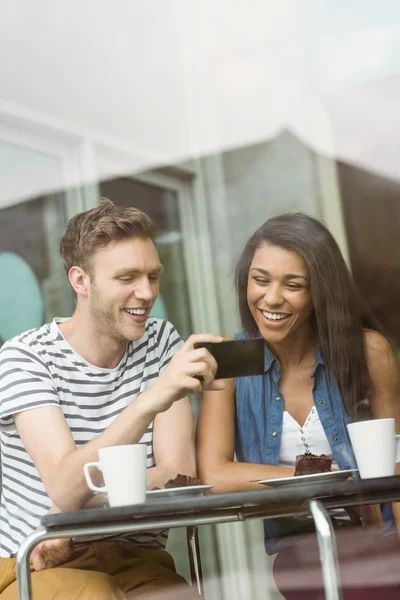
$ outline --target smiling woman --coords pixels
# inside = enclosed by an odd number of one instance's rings
[[[346,424],[365,415],[365,407],[370,417],[395,417],[400,431],[398,403],[399,379],[396,362],[379,324],[360,296],[333,236],[319,221],[303,213],[277,216],[264,223],[248,241],[237,263],[236,282],[243,331],[234,335],[236,339],[263,337],[265,341],[264,374],[225,380],[225,390],[213,393],[203,392],[197,439],[199,474],[204,483],[213,484],[212,493],[259,489],[258,480],[290,477],[294,475],[296,456],[308,453],[328,456],[334,468],[342,471],[356,468],[356,463]],[[265,547],[269,554],[280,553],[275,568],[287,564],[285,552],[300,534],[312,531],[314,527],[308,516],[264,521]],[[312,582],[311,589],[290,595],[286,594],[285,579],[278,575],[279,587],[286,598],[319,598],[318,583]],[[344,509],[333,517],[349,527],[351,522]]]
[[[305,334],[309,337],[313,335],[310,317],[313,311],[313,307],[308,268],[304,260],[298,253],[275,246],[265,242],[255,252],[250,268],[247,288],[248,306],[258,328],[265,339],[272,344],[286,339],[289,335],[292,343],[294,336],[299,337]],[[308,334],[303,328],[309,329]]]
[[[317,340],[323,356],[327,373],[332,380],[337,379],[347,411],[352,417],[356,417],[362,401],[367,395],[368,378],[363,329],[369,329],[382,333],[382,328],[359,293],[336,242],[328,229],[317,220],[303,213],[283,215],[270,219],[253,234],[245,246],[236,268],[236,282],[241,320],[245,331],[251,336],[259,334],[259,321],[255,317],[253,301],[252,269],[259,266],[266,271],[273,269],[274,280],[263,278],[266,283],[263,309],[279,312],[276,307],[268,306],[268,301],[277,302],[269,293],[285,290],[284,300],[292,315],[282,331],[282,338],[275,340],[293,348],[294,337],[301,321],[308,335],[298,338],[300,345],[305,345],[314,351]],[[280,288],[276,280],[280,276]],[[263,327],[267,326],[266,318]]]

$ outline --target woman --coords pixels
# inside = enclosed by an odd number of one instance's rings
[[[308,452],[331,455],[334,468],[342,470],[354,468],[356,464],[346,426],[349,421],[363,418],[368,413],[374,418],[395,417],[398,432],[400,428],[398,395],[399,381],[397,366],[393,353],[378,323],[359,295],[335,240],[326,228],[316,219],[300,213],[282,215],[268,220],[249,239],[237,263],[236,286],[243,329],[235,338],[262,336],[265,340],[265,375],[227,380],[224,391],[204,393],[198,425],[198,456],[200,477],[206,482],[214,484],[213,493],[260,489],[260,485],[249,481],[293,476],[296,455]],[[301,598],[300,592],[290,592],[283,576],[286,566],[296,560],[297,544],[293,545],[293,535],[312,531],[312,522],[306,517],[268,520],[264,522],[266,551],[271,554],[279,552],[274,568],[277,583],[286,598]],[[381,520],[379,506],[363,510],[365,520]],[[314,582],[304,597],[318,598],[320,582]],[[397,536],[390,536],[390,542],[398,549]],[[307,556],[312,556],[308,537]],[[398,506],[394,506],[395,518],[399,513]],[[343,512],[336,517],[343,522]],[[234,463],[234,451],[238,461]]]

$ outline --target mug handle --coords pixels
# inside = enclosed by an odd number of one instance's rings
[[[100,487],[96,486],[91,479],[90,472],[90,468],[94,467],[101,471],[102,471],[101,464],[100,460],[96,462],[91,462],[84,464],[84,474],[86,482],[88,486],[92,491],[102,493],[106,493],[107,491],[106,486],[102,486]]]

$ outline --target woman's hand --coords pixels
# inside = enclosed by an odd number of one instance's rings
[[[351,520],[354,525],[360,525],[359,521],[361,518],[363,522],[369,525],[378,524],[383,524],[383,518],[380,506],[381,505],[377,504],[372,505],[365,505],[348,508],[344,508],[349,515]],[[346,481],[355,480],[350,475]]]
[[[383,518],[380,506],[378,503],[373,505],[365,505],[352,508],[362,520],[365,524],[372,525],[383,524]]]

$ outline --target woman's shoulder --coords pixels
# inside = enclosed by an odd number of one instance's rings
[[[364,338],[367,366],[372,382],[388,381],[392,378],[398,378],[399,372],[398,362],[392,347],[386,337],[382,334],[376,331],[364,329]]]
[[[364,334],[367,366],[370,382],[369,398],[371,403],[371,412],[376,416],[392,416],[400,391],[400,377],[399,366],[397,358],[389,342],[385,336],[378,332],[369,330],[364,330]]]
[[[231,339],[239,340],[240,339],[244,339],[249,336],[247,334],[244,330],[240,330],[242,331],[235,332],[230,338]]]
[[[365,348],[367,357],[367,359],[379,356],[384,356],[393,355],[393,351],[389,342],[385,336],[379,332],[372,330],[363,328],[363,331]]]

